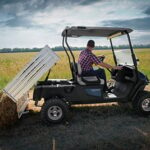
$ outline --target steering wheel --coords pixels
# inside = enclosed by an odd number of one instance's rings
[[[114,76],[118,73],[119,70],[115,69],[111,69],[111,70],[107,68],[107,69],[113,77]],[[104,54],[103,56],[99,56],[99,60],[103,62],[105,58]]]
[[[116,80],[117,81],[124,81],[125,74],[126,70],[125,72],[125,66],[123,66],[121,70],[112,69],[111,72],[111,74],[112,78]]]
[[[105,58],[104,54],[103,56],[98,56],[99,60],[103,62]]]
[[[123,68],[120,70],[115,69],[111,69],[111,70],[107,68],[107,69],[110,73],[113,77],[114,76],[119,72],[122,70],[123,70]]]

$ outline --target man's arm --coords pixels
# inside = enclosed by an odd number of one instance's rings
[[[120,70],[123,68],[120,66],[112,66],[106,63],[105,63],[102,61],[97,57],[93,54],[91,54],[90,57],[91,58],[93,63],[97,65],[101,65],[100,66],[105,68],[112,69]]]
[[[120,70],[123,68],[120,66],[112,66],[106,63],[102,62],[97,65],[100,65],[102,67],[109,69],[113,69]]]

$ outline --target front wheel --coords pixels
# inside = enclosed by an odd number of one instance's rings
[[[59,99],[51,99],[47,101],[46,101],[41,110],[41,118],[43,122],[49,125],[51,123],[59,123],[67,119],[69,114],[69,109],[67,104],[61,100]]]
[[[139,93],[136,97],[136,98],[132,103],[132,105],[136,112],[140,113],[138,114],[146,115],[150,115],[150,92],[148,91],[143,91]]]

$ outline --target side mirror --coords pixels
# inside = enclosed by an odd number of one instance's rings
[[[137,58],[136,59],[138,66],[140,61],[138,58]]]

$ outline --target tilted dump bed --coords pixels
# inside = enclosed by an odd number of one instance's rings
[[[43,74],[49,70],[59,59],[59,57],[47,46],[46,46],[25,66],[16,76],[3,90],[7,95],[8,96],[17,104],[17,108],[18,116],[20,117],[25,109],[27,105],[29,100],[27,97],[27,93],[34,84],[41,78]]]

